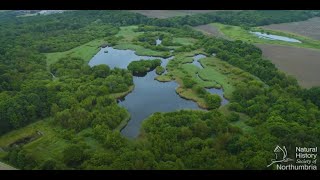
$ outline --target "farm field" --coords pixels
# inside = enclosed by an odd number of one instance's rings
[[[257,46],[263,50],[263,56],[267,58],[273,62],[279,69],[287,73],[296,77],[300,85],[304,87],[309,88],[313,86],[320,86],[320,70],[319,72],[320,66],[320,51],[310,49],[285,46],[277,45],[257,44]]]
[[[266,29],[275,30],[293,33],[308,37],[318,40],[320,40],[320,17],[314,17],[316,18],[312,18],[305,21],[292,22],[290,23],[273,24],[265,26],[262,26],[262,28]]]
[[[130,10],[133,12],[139,13],[149,17],[152,18],[157,18],[161,19],[168,18],[172,17],[179,16],[191,15],[201,13],[205,13],[217,11],[218,10]]]
[[[286,33],[281,31],[269,30],[263,30],[262,28],[256,27],[252,28],[251,31],[264,31],[271,34],[276,35],[283,36],[296,39],[301,41],[303,43],[296,43],[277,40],[272,40],[260,38],[249,32],[249,30],[246,30],[238,26],[225,25],[223,24],[217,23],[213,23],[213,25],[217,27],[223,34],[230,38],[234,40],[241,40],[250,43],[269,44],[284,45],[298,47],[307,48],[320,49],[320,41],[314,40],[303,36],[290,33]]]

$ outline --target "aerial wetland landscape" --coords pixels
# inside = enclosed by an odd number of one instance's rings
[[[0,169],[47,170],[109,170],[113,169],[128,170],[184,170],[198,169],[221,170],[278,170],[277,164],[268,166],[274,157],[276,145],[285,146],[293,163],[299,161],[294,155],[297,147],[317,147],[320,143],[320,45],[319,37],[320,11],[262,10],[225,11],[219,10],[156,10],[50,11],[0,11],[0,113]],[[314,164],[308,164],[308,169],[316,169],[320,162],[316,160]]]

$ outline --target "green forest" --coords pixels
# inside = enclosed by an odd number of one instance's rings
[[[34,170],[85,169],[119,169],[123,170],[136,169],[186,170],[197,169],[224,170],[229,169],[254,170],[276,169],[267,166],[274,157],[273,151],[276,145],[286,145],[289,154],[295,154],[295,146],[308,147],[315,147],[320,145],[320,86],[307,89],[301,87],[295,78],[282,72],[270,61],[262,56],[262,51],[254,45],[240,40],[231,41],[206,35],[193,29],[192,26],[213,23],[250,27],[279,23],[305,20],[320,15],[320,11],[222,11],[162,19],[152,18],[133,12],[105,10],[107,11],[72,11],[44,16],[16,17],[11,11],[0,13],[0,161],[19,169]],[[206,110],[181,110],[173,112],[156,112],[143,121],[139,137],[135,139],[126,138],[120,132],[130,119],[129,111],[118,104],[118,100],[124,97],[134,89],[133,76],[145,74],[152,70],[156,71],[158,81],[174,81],[178,83],[177,94],[183,98],[192,100]],[[103,46],[111,46],[117,49],[131,49],[142,55],[162,57],[175,56],[166,67],[161,66],[161,59],[132,61],[126,69],[111,68],[107,65],[88,66],[89,57],[79,57],[75,52],[80,45],[94,54]],[[230,103],[221,107],[221,96],[208,93],[205,88],[223,88]],[[208,56],[200,61],[204,69],[200,70],[188,64],[192,62],[192,56],[200,53]],[[62,53],[66,55],[49,62],[48,55],[52,53]],[[156,39],[161,39],[162,43],[156,47]],[[216,57],[208,57],[214,53]]]

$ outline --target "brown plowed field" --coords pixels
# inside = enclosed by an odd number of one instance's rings
[[[262,26],[263,28],[275,30],[285,31],[293,33],[298,34],[312,38],[318,40],[320,40],[320,17],[316,17],[305,21],[294,22],[288,23],[274,24],[266,26]]]
[[[218,10],[132,10],[132,12],[134,12],[139,13],[152,18],[160,18],[160,19],[172,17],[176,16],[180,16],[191,15],[201,13],[206,13],[216,11]]]
[[[257,44],[258,47],[262,49],[264,57],[271,60],[280,70],[296,77],[300,85],[304,87],[309,88],[313,86],[320,86],[320,51],[316,50],[301,48],[291,47],[287,46],[275,45]]]

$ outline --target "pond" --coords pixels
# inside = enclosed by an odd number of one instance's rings
[[[254,32],[250,31],[250,33],[254,34],[260,38],[271,40],[277,40],[289,42],[301,43],[302,42],[298,40],[293,38],[287,38],[289,37],[275,35],[264,33],[258,32]]]
[[[230,102],[222,95],[224,94],[223,89],[211,88],[206,88],[206,91],[212,94],[216,94],[220,96],[222,100],[221,103],[222,106],[227,104]]]
[[[147,60],[159,59],[163,60],[165,66],[169,59],[164,59],[159,57],[145,56],[139,56],[135,54],[135,51],[129,50],[123,50],[115,49],[111,47],[104,47],[106,48],[101,48],[101,50],[89,61],[89,65],[92,66],[102,64],[107,64],[110,68],[114,68],[116,67],[124,69],[126,69],[130,62],[135,61],[142,59]]]
[[[156,46],[160,45],[162,42],[162,40],[158,39],[156,41]]]
[[[193,58],[193,60],[192,64],[193,64],[201,69],[203,69],[203,67],[199,61],[197,60],[199,60],[206,57],[205,55],[199,54],[197,56],[196,54]]]

